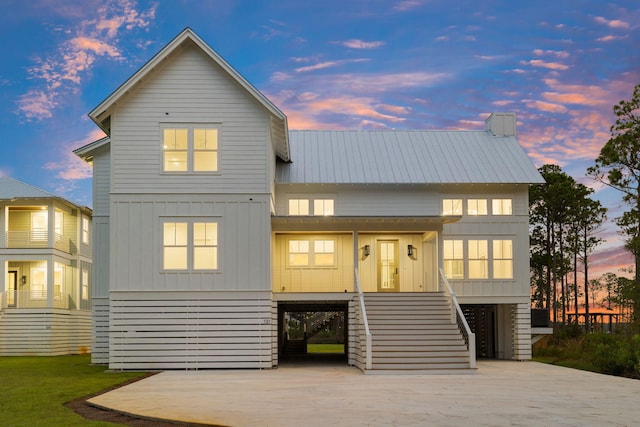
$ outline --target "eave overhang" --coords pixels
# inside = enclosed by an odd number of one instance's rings
[[[400,232],[420,232],[440,230],[444,224],[459,222],[462,216],[388,216],[271,216],[272,231],[277,232]]]

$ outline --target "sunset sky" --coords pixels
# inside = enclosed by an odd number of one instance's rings
[[[72,154],[72,150],[103,136],[87,114],[184,28],[188,26],[288,115],[290,129],[483,129],[485,119],[492,111],[512,111],[517,113],[519,140],[537,166],[555,162],[576,179],[597,189],[597,196],[608,209],[611,219],[622,212],[619,193],[598,187],[584,174],[608,139],[613,118],[612,105],[631,96],[633,87],[640,82],[640,3],[636,0],[606,1],[474,0],[332,0],[316,1],[294,0],[207,0],[146,1],[124,0],[3,0],[0,9],[0,176],[10,176],[83,205],[91,206],[91,169]],[[616,228],[610,222],[601,234],[606,240],[594,258],[595,274],[631,265],[632,259],[622,248]]]

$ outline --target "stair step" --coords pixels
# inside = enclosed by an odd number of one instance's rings
[[[445,363],[412,363],[408,364],[402,363],[391,363],[387,364],[383,363],[372,363],[372,369],[377,370],[420,370],[422,369],[427,370],[431,370],[456,369],[460,369],[462,370],[469,369],[469,363],[455,363],[447,362]]]
[[[458,329],[456,325],[450,323],[429,321],[408,321],[396,320],[391,322],[383,321],[369,321],[369,327],[373,330],[386,330],[391,329],[395,330],[416,329],[431,330],[438,329],[452,331],[457,331]]]
[[[459,339],[453,339],[443,335],[437,338],[420,340],[412,339],[381,339],[374,337],[372,339],[372,346],[376,347],[377,346],[411,346],[409,345],[445,346],[453,344],[460,342],[466,347],[463,340]]]
[[[465,362],[468,358],[468,352],[466,350],[438,351],[406,352],[402,351],[395,351],[381,352],[377,351],[373,357],[373,361],[377,361],[391,359],[397,359],[409,362],[412,360],[417,359],[431,361],[442,358],[446,358],[448,360],[452,360],[456,358],[463,358]]]
[[[443,351],[468,351],[466,345],[462,344],[452,343],[451,344],[437,345],[392,345],[372,344],[372,349],[378,352],[392,352],[400,350],[406,352],[411,352],[420,351],[427,352],[434,351],[432,352]]]

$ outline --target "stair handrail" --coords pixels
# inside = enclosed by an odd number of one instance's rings
[[[365,330],[366,343],[365,364],[365,369],[370,370],[372,369],[372,338],[368,322],[364,300],[364,296],[360,282],[358,269],[356,266],[354,269],[356,292],[357,291],[359,302],[361,314]]]
[[[443,269],[439,268],[440,283],[442,284],[441,288],[451,305],[452,320],[458,327],[466,343],[470,358],[469,365],[470,368],[476,368],[476,356],[475,335],[471,330],[459,304],[456,295],[448,281]]]

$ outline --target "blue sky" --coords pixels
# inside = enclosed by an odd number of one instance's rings
[[[144,1],[126,0],[3,0],[0,10],[0,109],[0,175],[10,176],[59,195],[80,204],[91,206],[91,170],[70,152],[102,135],[86,114],[96,106],[187,25],[287,114],[292,129],[480,129],[491,111],[513,111],[517,113],[519,140],[537,166],[554,162],[585,185],[595,185],[584,173],[609,137],[609,128],[614,121],[612,106],[620,100],[630,98],[634,85],[640,82],[640,4],[637,0],[605,1],[475,0],[351,0],[333,1],[277,0]],[[601,233],[607,241],[601,248],[598,263],[606,266],[629,265],[632,259],[622,251],[614,225],[609,224]],[[619,195],[609,189],[597,188],[597,197],[611,210],[610,218],[621,214]]]

